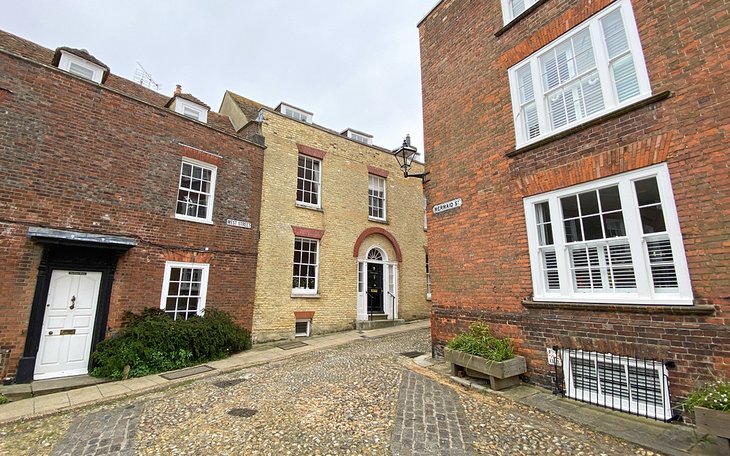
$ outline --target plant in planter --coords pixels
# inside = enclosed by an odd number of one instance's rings
[[[459,335],[449,342],[444,351],[444,358],[452,364],[452,374],[457,375],[463,374],[475,377],[489,379],[491,388],[495,390],[503,389],[520,383],[519,375],[526,372],[526,362],[524,357],[515,355],[512,342],[508,338],[500,339],[492,335],[487,324],[483,322],[476,322],[471,324],[468,331]]]
[[[730,456],[730,381],[722,380],[703,385],[690,393],[684,403],[685,408],[688,412],[693,413],[698,432],[705,434],[712,434],[718,437],[718,446],[719,454]]]

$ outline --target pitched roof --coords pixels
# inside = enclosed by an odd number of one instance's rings
[[[258,115],[259,109],[266,107],[265,105],[259,103],[239,95],[227,90],[226,93],[230,94],[231,97],[236,103],[249,121],[256,119]]]
[[[105,68],[109,68],[92,56],[86,51],[64,47],[57,48],[56,52],[37,44],[7,32],[0,30],[0,48],[9,52],[45,65],[52,65],[57,52],[64,49]],[[104,86],[109,87],[129,96],[158,107],[167,107],[169,97],[125,78],[107,72],[107,78],[104,82]],[[229,117],[211,111],[208,116],[208,124],[213,127],[226,132],[236,134]],[[192,101],[204,106],[208,106],[193,97]],[[85,52],[85,55],[80,55],[75,52]]]
[[[210,110],[210,106],[209,106],[189,93],[175,93],[172,98],[169,99],[165,106],[165,107],[169,107],[173,102],[175,98],[179,98],[187,100],[206,108],[206,109]]]

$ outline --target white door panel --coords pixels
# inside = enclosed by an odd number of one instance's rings
[[[88,372],[88,365],[93,334],[93,328],[102,274],[101,272],[90,272],[53,270],[50,282],[39,349],[37,356],[34,379],[42,379],[84,374]]]

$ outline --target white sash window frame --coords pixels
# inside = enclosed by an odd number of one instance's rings
[[[629,0],[619,0],[601,11],[512,67],[508,71],[517,148],[522,147],[541,140],[649,97],[652,95],[651,87],[633,10]],[[569,43],[571,39],[587,31],[589,33],[594,62],[594,67],[585,74],[571,74],[571,79],[561,80],[561,86],[546,87],[542,73],[541,58],[545,58],[551,52]],[[549,107],[549,97],[557,96],[555,91],[581,82],[581,78],[588,79],[588,73],[596,73],[591,78],[592,84],[597,76],[602,96],[602,108],[594,110],[590,113],[578,115],[564,124],[556,127],[552,125]],[[632,59],[638,93],[620,100],[614,74],[614,67],[621,62],[626,63],[626,59]],[[615,51],[617,45],[622,47],[622,40],[615,35],[611,35],[610,39],[618,39],[607,45],[606,35],[611,33],[607,28],[610,15],[616,12],[620,13],[626,40],[625,47],[619,52]],[[568,54],[569,61],[576,56]],[[588,86],[584,86],[578,90],[584,90]]]
[[[533,301],[619,304],[662,305],[693,305],[693,296],[688,268],[667,165],[660,164],[523,199],[524,205],[533,288]],[[567,242],[560,199],[569,196],[611,186],[618,186],[626,232],[626,236],[602,240],[573,242]],[[571,268],[571,248],[577,245],[608,244],[623,238],[629,245],[636,283],[636,289],[618,289],[608,292],[604,289],[590,290],[577,290]],[[642,233],[641,214],[634,183],[647,178],[656,178],[666,229],[660,233]],[[675,272],[677,285],[676,289],[668,290],[654,284],[651,269],[664,264],[654,261],[646,246],[658,237],[667,239]],[[553,244],[547,245],[541,241],[540,226],[545,224],[537,217],[536,206],[548,204],[550,214]],[[554,251],[559,285],[555,287],[555,281],[549,279],[545,266],[545,251]]]

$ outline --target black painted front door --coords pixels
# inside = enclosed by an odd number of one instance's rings
[[[367,263],[367,294],[368,298],[367,303],[367,309],[369,314],[374,313],[383,313],[383,264],[373,263]]]

